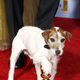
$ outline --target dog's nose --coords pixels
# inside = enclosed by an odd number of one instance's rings
[[[59,50],[54,51],[56,52],[56,55],[59,55],[61,51]]]

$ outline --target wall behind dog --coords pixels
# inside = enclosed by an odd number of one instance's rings
[[[76,18],[80,19],[80,0],[60,0],[60,2],[58,10],[56,16],[59,17],[72,18]]]

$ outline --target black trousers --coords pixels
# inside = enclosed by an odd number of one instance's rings
[[[47,29],[51,28],[51,23],[54,18],[57,11],[60,0],[40,0],[38,9],[37,18],[37,26],[43,29]]]
[[[10,35],[11,39],[12,39],[12,41],[15,36],[19,28],[20,29],[23,25],[23,1],[25,0],[5,0],[5,4],[6,8],[5,6],[6,10],[7,20],[8,22]]]
[[[23,18],[22,20],[23,14],[23,1],[25,0],[5,0],[6,9],[7,19],[9,25],[9,29],[11,38],[12,40],[14,38],[19,28],[20,29],[23,25]],[[51,28],[51,26],[52,18],[53,20],[56,13],[59,3],[60,0],[40,0],[39,3],[38,10],[36,18],[36,24],[39,28],[43,29],[47,29]],[[19,63],[21,61],[22,57],[21,55],[19,59],[20,59]]]
[[[13,39],[16,34],[19,28],[20,29],[23,25],[23,18],[22,20],[23,14],[23,1],[25,0],[5,0],[6,9],[8,24],[9,24],[9,28],[12,39]],[[39,5],[37,14],[36,18],[37,16],[36,21],[36,25],[42,29],[47,29],[51,27],[51,23],[52,19],[54,19],[56,13],[59,3],[60,0],[46,0],[48,1],[44,0],[40,0],[39,3]]]

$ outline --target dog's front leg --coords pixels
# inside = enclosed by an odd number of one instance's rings
[[[54,80],[57,70],[57,67],[54,67],[54,64],[52,68],[51,76],[50,80]]]
[[[51,76],[50,80],[54,80],[57,70],[57,68],[58,60],[56,58],[55,60],[53,59],[52,63],[51,61],[52,65],[52,71],[51,69],[52,73],[51,71]]]
[[[45,74],[46,75],[51,74],[52,65],[48,59],[47,58],[43,58],[41,62],[42,69]]]
[[[37,76],[37,80],[42,80],[41,75],[40,64],[38,62],[36,65],[35,63],[35,68]]]
[[[52,71],[51,75],[50,80],[54,80],[56,74],[56,70],[52,69]]]
[[[51,72],[52,65],[49,60],[45,57],[43,56],[35,55],[33,58],[33,63],[35,64],[40,63],[41,69],[45,74],[46,77],[47,75],[52,73]],[[40,67],[39,66],[39,68],[40,68]],[[36,70],[37,70],[37,69],[36,68]],[[39,71],[40,71],[40,70],[39,69]]]

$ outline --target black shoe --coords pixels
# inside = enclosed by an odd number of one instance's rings
[[[16,63],[15,67],[16,69],[20,68],[24,66],[24,56],[23,52],[22,52],[19,57]]]

